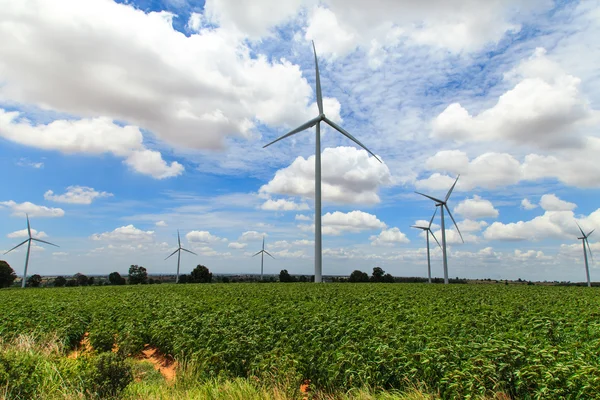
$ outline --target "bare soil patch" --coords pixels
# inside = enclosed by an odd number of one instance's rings
[[[89,338],[89,332],[85,332],[81,339],[78,343],[75,348],[67,357],[71,359],[75,359],[81,355],[84,354],[92,352],[93,349],[90,343]]]
[[[178,364],[173,358],[172,356],[162,354],[156,347],[146,344],[140,355],[137,358],[140,360],[145,360],[151,362],[156,370],[158,370],[168,382],[173,381],[176,377],[176,371]]]

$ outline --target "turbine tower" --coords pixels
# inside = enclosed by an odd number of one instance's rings
[[[166,258],[164,259],[166,260],[172,256],[176,253],[178,253],[177,272],[176,279],[176,283],[178,283],[179,279],[180,265],[180,261],[181,251],[184,251],[192,254],[197,255],[197,254],[193,252],[186,249],[182,248],[180,238],[179,230],[177,230],[178,240],[178,249],[177,249]]]
[[[326,117],[324,113],[320,79],[315,46],[313,41],[312,43],[315,60],[316,80],[316,95],[319,115],[277,139],[262,147],[265,148],[281,140],[312,127],[316,125],[315,156],[315,282],[322,282],[322,250],[321,199],[321,148],[320,123],[324,122],[340,133],[348,138],[364,149],[376,159],[380,162],[382,161],[359,141],[344,129]]]
[[[587,245],[587,250],[589,250],[590,255],[593,260],[593,256],[589,244],[588,237],[593,233],[595,229],[591,231],[586,235],[582,229],[576,221],[576,223],[582,235],[582,236],[577,238],[582,241],[583,249],[586,272],[587,282],[588,287],[591,287],[591,283],[590,278],[588,262],[586,247],[586,243]]]
[[[435,216],[437,212],[437,208],[436,208],[433,214],[427,227],[425,227],[414,225],[410,227],[420,229],[426,232],[427,251],[428,271],[428,283],[432,283],[431,278],[431,273],[430,254],[429,237],[430,233],[431,235],[435,240],[438,245],[441,249],[441,246],[431,229],[432,223]]]
[[[435,201],[435,207],[440,207],[441,213],[441,222],[442,244],[443,261],[444,273],[444,283],[447,284],[449,283],[448,278],[447,253],[446,244],[445,225],[444,214],[444,208],[446,209],[454,224],[464,244],[464,240],[460,231],[447,205],[447,201],[448,201],[453,190],[458,180],[460,175],[456,179],[454,183],[448,192],[444,200],[441,200],[425,194],[418,192],[414,192]]]
[[[21,286],[23,289],[26,285],[26,282],[28,266],[29,261],[30,251],[32,241],[40,242],[54,246],[59,248],[59,246],[43,240],[37,238],[33,238],[31,232],[30,222],[29,221],[28,214],[26,214],[27,222],[28,239],[19,244],[3,254],[6,254],[16,249],[26,243],[28,243],[23,277]]]
[[[258,252],[251,257],[253,257],[259,254],[261,254],[261,282],[263,279],[263,274],[264,258],[264,254],[266,254],[275,259],[269,252],[265,250],[265,239],[263,235],[263,237],[262,250]]]

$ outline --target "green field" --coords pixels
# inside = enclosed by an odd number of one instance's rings
[[[96,351],[110,351],[114,345],[130,354],[136,354],[148,343],[184,364],[193,365],[196,376],[205,380],[247,378],[295,386],[308,378],[312,387],[323,393],[343,393],[352,388],[367,388],[373,392],[395,390],[403,391],[418,390],[441,398],[490,397],[503,393],[513,398],[595,398],[600,391],[600,294],[595,288],[481,285],[370,284],[199,284],[193,285],[172,285],[13,290],[0,290],[0,335],[6,344],[24,334],[42,338],[54,333],[63,342],[65,355],[88,331],[90,343]]]

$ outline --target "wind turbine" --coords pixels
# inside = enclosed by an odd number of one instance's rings
[[[437,212],[437,208],[436,208],[433,214],[427,227],[425,227],[414,225],[410,227],[420,229],[426,232],[427,246],[427,250],[428,272],[428,283],[432,283],[431,278],[431,273],[430,254],[429,237],[430,233],[431,235],[435,240],[438,245],[441,249],[441,246],[431,229],[432,223],[435,216]]]
[[[29,221],[28,214],[26,214],[27,222],[28,239],[27,239],[21,243],[4,253],[6,254],[16,249],[26,243],[28,243],[23,277],[22,282],[22,287],[23,289],[26,285],[27,271],[28,267],[30,252],[31,245],[32,241],[35,241],[51,245],[56,247],[60,247],[59,246],[43,240],[37,238],[33,238],[31,232],[30,222]]]
[[[322,282],[322,249],[321,198],[321,160],[320,123],[324,122],[363,148],[380,162],[379,158],[359,141],[344,129],[326,117],[324,113],[320,79],[315,46],[313,41],[312,43],[315,60],[316,80],[316,93],[319,115],[277,139],[263,146],[263,149],[281,140],[314,126],[316,126],[315,155],[315,282]]]
[[[258,252],[251,257],[253,257],[259,254],[261,254],[261,282],[263,279],[263,274],[264,258],[264,254],[266,254],[275,259],[269,252],[265,250],[265,239],[263,235],[263,237],[262,250]]]
[[[576,221],[576,223],[582,235],[582,236],[577,239],[582,240],[584,256],[585,265],[586,271],[587,283],[588,287],[591,287],[591,283],[590,278],[588,262],[586,247],[586,243],[587,245],[587,250],[589,250],[590,255],[593,260],[593,257],[591,249],[589,245],[588,237],[593,233],[595,229],[591,231],[586,235],[582,229]]]
[[[448,192],[444,200],[441,200],[425,194],[418,192],[414,192],[426,197],[434,201],[436,207],[440,207],[441,213],[441,222],[442,244],[443,261],[444,273],[444,283],[449,284],[448,277],[447,257],[445,229],[444,212],[445,207],[454,224],[464,244],[464,240],[456,223],[447,205],[447,202],[458,180],[460,175],[456,179],[454,183]]]
[[[193,252],[186,249],[182,248],[181,244],[179,231],[177,231],[178,237],[178,248],[166,258],[164,259],[166,260],[172,256],[176,253],[178,253],[177,273],[176,278],[176,282],[177,284],[179,279],[180,263],[180,259],[181,251],[184,251],[192,254],[197,255],[197,254]]]

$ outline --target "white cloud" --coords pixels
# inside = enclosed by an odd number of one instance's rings
[[[334,148],[326,148],[322,154],[322,199],[338,203],[373,204],[381,202],[377,192],[380,186],[391,185],[392,181],[388,167],[369,155],[365,150],[348,147],[338,147]],[[306,198],[314,198],[314,170],[315,157],[314,155],[307,158],[299,157],[289,166],[276,172],[274,178],[268,183],[260,188],[260,194],[278,194],[302,196]]]
[[[538,205],[532,203],[526,198],[524,198],[521,202],[521,208],[525,209],[526,210],[530,210],[534,209],[538,207]]]
[[[558,65],[546,58],[544,49],[537,49],[533,56],[505,75],[505,79],[519,80],[515,87],[500,96],[495,106],[472,117],[459,103],[450,104],[433,122],[433,135],[448,139],[481,141],[506,140],[519,144],[525,144],[545,149],[569,147],[582,147],[584,142],[574,133],[598,120],[598,112],[592,110],[580,92],[579,88],[581,80],[565,73]]]
[[[28,233],[27,229],[23,229],[23,230],[16,231],[8,234],[7,237],[10,238],[28,238]],[[47,235],[44,231],[39,232],[35,229],[31,229],[31,233],[32,237],[42,239],[46,237],[47,237]]]
[[[300,221],[308,221],[312,220],[312,218],[308,216],[302,214],[298,214],[295,216],[295,220]]]
[[[265,233],[260,233],[256,231],[245,231],[238,239],[239,242],[253,241],[262,240],[264,237],[269,236]]]
[[[114,195],[107,192],[99,192],[92,188],[83,186],[69,186],[64,194],[56,196],[52,190],[48,190],[44,195],[45,200],[63,203],[78,204],[83,204],[90,205],[96,198],[110,197]]]
[[[64,257],[69,255],[69,253],[65,252],[53,252],[52,255],[56,257]]]
[[[20,112],[8,112],[0,108],[0,136],[20,144],[47,150],[57,150],[67,154],[81,153],[98,155],[104,153],[111,153],[116,156],[125,158],[124,162],[137,172],[159,179],[180,175],[184,169],[182,165],[176,162],[166,163],[159,152],[149,150],[144,147],[142,134],[136,126],[127,126],[121,127],[108,118],[104,117],[90,119],[70,120],[57,120],[45,125],[41,124],[33,125],[30,121],[20,118]]]
[[[540,206],[546,211],[569,211],[574,210],[577,206],[576,204],[565,201],[559,198],[554,194],[546,194],[541,197],[540,202]]]
[[[11,200],[9,201],[0,202],[0,206],[5,206],[10,208],[12,212],[11,216],[25,217],[27,213],[30,217],[63,217],[65,214],[64,210],[57,208],[51,208],[44,206],[40,206],[29,202],[17,203]]]
[[[463,233],[478,232],[489,225],[487,222],[483,221],[476,221],[468,219],[464,219],[466,220],[459,221],[457,224],[462,234]]]
[[[221,238],[214,235],[207,231],[191,231],[186,234],[186,238],[189,242],[196,243],[209,243],[221,241],[226,241],[226,239]]]
[[[265,210],[280,211],[296,211],[307,210],[309,209],[308,204],[304,203],[297,204],[293,201],[284,199],[280,199],[274,200],[269,198],[266,202],[261,205],[261,209]]]
[[[465,217],[470,219],[491,218],[497,218],[499,214],[498,210],[494,208],[493,204],[488,200],[482,199],[479,195],[474,195],[472,199],[466,199],[461,202],[454,208],[454,212]]]
[[[169,225],[164,221],[162,220],[157,222],[156,221],[155,226],[160,227],[166,227]]]
[[[347,213],[343,213],[338,211],[331,213],[326,213],[322,218],[322,231],[324,235],[340,235],[347,232],[353,233],[357,233],[365,230],[382,229],[386,228],[386,224],[381,221],[374,215],[360,211],[355,210]],[[305,231],[314,231],[314,224],[310,225],[299,225],[299,228]]]
[[[398,227],[394,227],[383,231],[378,235],[374,235],[370,237],[371,245],[376,246],[381,246],[379,245],[388,246],[392,246],[399,243],[409,243],[410,241],[403,232],[400,231]]]
[[[40,169],[44,167],[44,163],[42,162],[33,162],[29,160],[26,158],[21,158],[15,163],[19,166],[26,167],[30,167],[36,169]]]
[[[154,241],[154,231],[144,231],[135,227],[135,226],[130,224],[130,225],[120,227],[110,232],[106,232],[99,234],[93,234],[91,237],[92,240],[98,240],[122,242],[128,242],[132,243],[139,242],[150,242]]]
[[[238,249],[243,249],[247,247],[247,243],[231,242],[228,245],[229,248]]]

